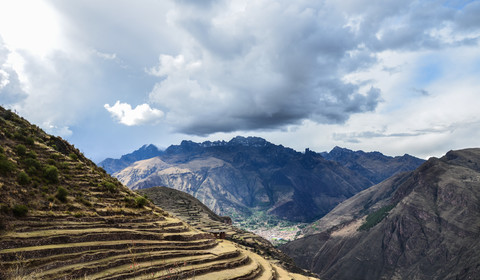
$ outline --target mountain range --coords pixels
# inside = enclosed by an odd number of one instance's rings
[[[305,229],[306,236],[284,245],[281,249],[294,259],[298,265],[318,273],[322,279],[477,279],[480,274],[480,199],[480,149],[466,149],[457,151],[451,151],[441,158],[431,158],[414,171],[398,174],[368,189],[341,203],[328,214]]]
[[[229,141],[220,141],[197,143],[190,141],[184,141],[179,145],[173,145],[162,151],[147,145],[132,153],[124,156],[118,160],[108,159],[98,164],[111,172],[116,171],[113,176],[132,189],[138,189],[156,186],[166,186],[192,194],[219,215],[230,215],[235,220],[243,220],[257,210],[282,219],[295,222],[311,222],[325,215],[340,202],[398,172],[414,169],[424,161],[408,155],[400,157],[390,157],[377,153],[354,152],[346,149],[335,148],[329,153],[316,153],[308,149],[302,153],[280,145],[276,145],[257,137],[242,137],[238,136]],[[151,156],[151,158],[130,162],[138,158],[143,158]],[[129,162],[129,166],[123,169],[119,169]]]

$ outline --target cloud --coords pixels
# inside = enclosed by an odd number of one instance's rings
[[[427,90],[418,88],[411,88],[411,90],[415,92],[420,94],[421,95],[425,96],[429,96],[430,94]]]
[[[147,104],[143,104],[136,106],[133,110],[130,104],[125,103],[121,103],[118,101],[112,106],[105,104],[104,107],[105,109],[110,112],[111,116],[118,120],[121,123],[128,126],[133,126],[140,125],[157,122],[161,118],[163,117],[164,113],[157,109],[153,109]]]
[[[116,0],[114,10],[110,1],[77,1],[43,0],[29,13],[22,1],[2,1],[0,7],[0,33],[5,43],[0,42],[0,103],[18,111],[21,115],[46,129],[52,126],[78,144],[91,150],[91,135],[97,135],[96,143],[102,142],[113,150],[112,141],[122,135],[129,144],[161,141],[164,147],[187,137],[201,138],[244,133],[252,135],[284,135],[277,143],[298,148],[342,145],[356,141],[351,148],[403,150],[415,145],[431,153],[442,142],[441,149],[447,146],[449,134],[459,143],[458,132],[424,132],[430,127],[460,126],[477,115],[479,99],[473,94],[478,93],[480,24],[478,14],[480,2],[476,1],[356,0],[296,1],[280,0],[234,1],[215,0],[147,1],[133,4],[127,0]],[[468,133],[476,125],[464,126],[462,143],[467,143]],[[143,123],[155,124],[155,134],[146,126],[136,126]],[[111,126],[112,117],[119,122],[130,126]],[[383,136],[367,138],[376,132]],[[134,108],[128,104],[144,104]]]
[[[346,26],[341,12],[321,5],[309,5],[286,2],[275,4],[269,1],[255,3],[234,4],[229,2],[209,6],[210,10],[200,15],[188,6],[180,4],[170,14],[169,18],[184,36],[189,39],[181,46],[182,52],[175,55],[161,54],[157,67],[150,69],[148,73],[162,77],[150,94],[150,101],[165,109],[167,121],[179,132],[200,135],[241,130],[275,129],[287,125],[300,123],[307,118],[320,123],[343,123],[353,114],[374,110],[380,100],[381,91],[370,84],[360,85],[345,82],[342,78],[346,73],[367,67],[377,60],[364,49],[358,48],[352,30]]]
[[[25,99],[27,95],[23,89],[17,73],[8,63],[8,59],[11,54],[11,50],[8,50],[3,41],[2,37],[0,35],[0,105],[10,107],[14,104],[18,103]]]
[[[179,1],[168,13],[168,21],[184,40],[179,43],[178,52],[174,54],[161,53],[158,65],[149,69],[148,73],[161,78],[149,95],[149,101],[163,108],[166,113],[166,121],[177,131],[188,134],[205,135],[217,132],[229,132],[239,130],[269,130],[300,123],[308,119],[318,123],[333,124],[344,124],[352,115],[375,111],[382,99],[383,91],[371,77],[353,81],[344,78],[349,75],[364,71],[381,63],[379,58],[383,52],[399,53],[404,52],[431,51],[478,44],[479,30],[474,17],[469,16],[477,10],[476,5],[470,4],[459,10],[443,5],[439,2],[403,1],[348,1],[344,2],[328,1],[320,3],[264,0],[253,3],[244,2],[212,1],[202,6],[201,14],[192,1]],[[410,86],[424,97],[428,92],[419,84]],[[401,73],[402,67],[382,67],[391,74]],[[478,32],[458,32],[467,25]]]

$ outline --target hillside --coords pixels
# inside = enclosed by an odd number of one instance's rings
[[[458,151],[449,151],[442,159],[431,158],[415,171],[399,174],[377,185],[362,192],[340,204],[328,214],[305,230],[307,235],[280,248],[293,258],[300,267],[308,268],[320,275],[322,279],[477,279],[480,274],[480,187],[480,149],[466,149]]]
[[[231,216],[235,222],[253,223],[250,217],[262,217],[278,221],[301,222],[311,222],[327,213],[340,202],[373,185],[372,181],[360,173],[334,161],[327,160],[320,154],[307,150],[303,154],[279,145],[275,145],[261,138],[255,137],[236,137],[228,142],[222,141],[197,143],[185,140],[179,145],[170,146],[160,156],[136,162],[113,175],[132,189],[138,189],[156,186],[168,186],[191,194],[218,214]],[[409,161],[403,168],[410,169],[416,168]],[[391,169],[392,174],[397,171]]]
[[[153,203],[196,228],[204,232],[221,233],[225,233],[225,238],[250,250],[287,268],[292,271],[308,275],[312,274],[297,268],[292,259],[276,248],[268,241],[257,235],[232,226],[232,220],[228,217],[219,216],[212,211],[197,199],[189,194],[167,187],[151,187],[153,188],[141,189],[136,192],[149,198]]]
[[[49,135],[8,110],[0,109],[0,279],[184,279],[188,278],[205,279],[307,279],[307,277],[287,272],[278,264],[268,260],[255,253],[227,240],[215,239],[212,234],[201,231],[174,217],[124,186],[86,158],[75,148],[60,138]]]

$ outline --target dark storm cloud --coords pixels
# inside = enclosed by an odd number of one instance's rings
[[[162,78],[150,95],[150,100],[167,113],[166,118],[177,131],[189,134],[205,135],[216,132],[228,132],[238,130],[273,129],[310,119],[318,123],[340,124],[348,120],[352,114],[374,111],[381,99],[381,90],[372,87],[374,81],[366,79],[353,84],[343,79],[346,75],[367,69],[378,62],[378,53],[385,51],[404,51],[433,50],[479,43],[476,36],[456,36],[465,25],[477,30],[477,19],[473,16],[477,10],[478,3],[472,3],[459,10],[444,5],[436,1],[356,1],[315,3],[307,1],[266,1],[247,3],[220,1],[203,5],[202,13],[197,11],[191,1],[179,1],[170,15],[170,19],[187,39],[175,55],[162,55],[155,73]]]
[[[153,72],[164,78],[150,94],[150,99],[167,112],[167,118],[178,131],[189,134],[204,135],[220,131],[227,132],[238,130],[273,129],[311,119],[320,123],[344,123],[352,114],[374,110],[380,98],[380,90],[373,88],[362,94],[359,86],[341,80],[344,74],[372,64],[377,60],[367,52],[357,48],[357,43],[350,28],[346,27],[344,19],[340,14],[318,7],[310,7],[282,2],[281,5],[268,1],[261,4],[243,7],[236,11],[215,10],[218,6],[212,7],[207,16],[199,15],[187,9],[175,15],[175,20],[194,41],[178,56],[161,56],[159,65]],[[228,19],[222,15],[232,13]],[[237,7],[228,7],[233,10]]]

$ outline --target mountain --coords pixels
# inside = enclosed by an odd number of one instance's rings
[[[360,193],[340,204],[326,216],[314,223],[305,230],[306,236],[285,245],[281,249],[294,259],[298,265],[318,273],[322,279],[477,279],[480,274],[480,189],[480,149],[466,149],[457,151],[449,151],[442,159],[431,158],[414,171],[395,175],[391,178]]]
[[[413,170],[422,164],[425,160],[414,157],[407,154],[394,157],[386,156],[379,152],[373,152],[353,151],[345,148],[335,147],[328,153],[324,152],[320,154],[326,159],[335,161],[348,168],[364,176],[374,183],[376,184],[398,173]]]
[[[215,238],[211,233],[202,231],[175,217],[129,189],[85,157],[74,147],[59,137],[52,136],[13,113],[0,107],[0,279],[193,279],[314,279],[285,270],[277,260],[265,258],[246,247],[227,240]]]
[[[309,151],[301,153],[279,145],[275,145],[257,137],[237,137],[228,142],[223,141],[199,143],[184,141],[179,145],[170,146],[163,154],[157,157],[136,162],[113,175],[132,189],[138,189],[156,186],[168,186],[192,194],[216,213],[242,219],[251,216],[253,211],[264,211],[279,218],[299,222],[311,221],[324,215],[341,201],[372,185],[370,181],[357,173],[346,168],[335,162],[326,160],[319,154]]]
[[[152,158],[161,155],[163,152],[153,145],[152,144],[148,145],[145,145],[131,153],[124,155],[119,159],[108,158],[100,162],[98,165],[107,171],[107,173],[112,174],[123,169],[127,167],[131,164],[135,162],[140,160]]]
[[[384,157],[380,172],[375,173],[374,164],[381,165],[369,156],[365,156],[366,168],[370,168],[368,177],[344,163],[325,159],[322,155],[309,150],[301,153],[280,145],[275,145],[261,138],[238,136],[227,142],[221,141],[197,143],[190,141],[184,141],[179,145],[172,145],[157,157],[135,162],[126,168],[112,175],[132,189],[138,189],[156,186],[167,186],[192,194],[216,213],[230,216],[236,221],[245,221],[259,213],[267,213],[268,217],[295,222],[311,222],[326,214],[340,202],[375,184],[369,177],[380,177],[387,173],[392,174],[403,169],[415,169],[414,161],[397,158]]]

